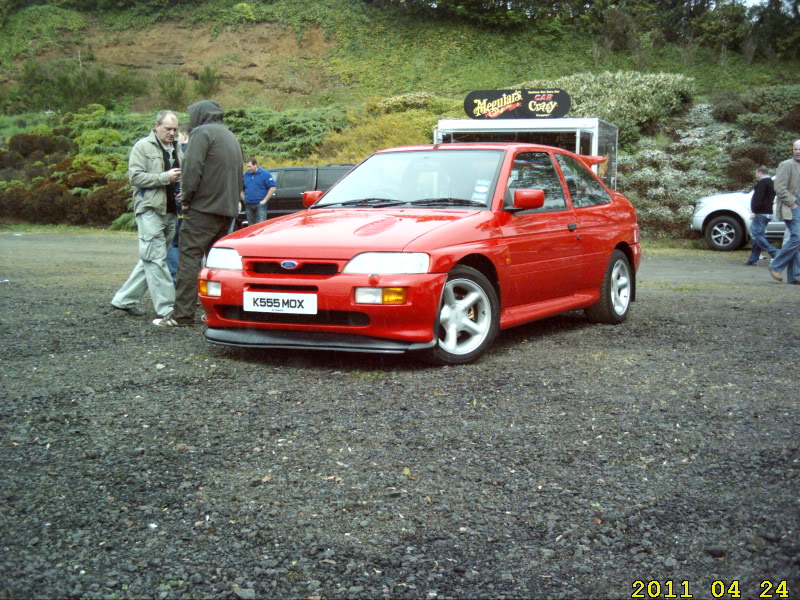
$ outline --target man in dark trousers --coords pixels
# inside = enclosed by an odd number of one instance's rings
[[[175,305],[172,315],[152,321],[158,327],[175,327],[195,324],[195,312],[198,289],[198,277],[203,257],[214,243],[229,232],[232,221],[238,214],[240,197],[242,190],[242,173],[243,155],[239,142],[223,123],[223,110],[217,102],[210,100],[203,100],[189,106],[190,139],[182,166],[181,203],[184,216],[179,243],[179,265],[177,277]]]
[[[752,252],[745,264],[752,266],[758,263],[762,250],[766,250],[772,259],[776,256],[777,250],[765,237],[766,228],[772,217],[775,194],[773,180],[769,177],[767,167],[762,165],[757,168],[756,173],[757,182],[751,198],[751,214],[752,219],[750,228]]]

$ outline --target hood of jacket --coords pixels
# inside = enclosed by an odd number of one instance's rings
[[[222,107],[216,102],[212,100],[202,100],[190,105],[188,108],[190,124],[190,130],[205,124],[217,122],[222,122],[224,113]]]

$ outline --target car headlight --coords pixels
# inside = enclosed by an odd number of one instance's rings
[[[352,274],[408,274],[427,273],[429,266],[429,256],[424,253],[390,252],[367,252],[358,255],[351,259],[343,269],[343,273]]]
[[[206,267],[212,269],[243,270],[242,258],[236,250],[229,248],[222,248],[212,247],[206,259]]]

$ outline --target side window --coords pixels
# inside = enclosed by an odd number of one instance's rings
[[[611,199],[610,195],[588,169],[581,163],[570,156],[557,154],[557,158],[568,188],[574,208],[578,208],[610,203]]]
[[[288,169],[283,172],[281,184],[281,187],[307,187],[310,183],[310,170],[306,169]]]
[[[349,168],[319,168],[317,176],[317,190],[327,190],[345,174],[348,172]]]
[[[512,206],[514,189],[544,189],[545,198],[543,207],[529,212],[541,212],[566,210],[566,202],[561,182],[553,164],[549,154],[545,152],[526,152],[516,155],[508,182],[505,200],[506,206]]]

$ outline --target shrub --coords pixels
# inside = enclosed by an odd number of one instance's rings
[[[31,202],[31,192],[24,188],[18,181],[18,184],[10,186],[0,192],[0,216],[16,220],[29,221],[29,216],[34,216],[30,210]]]
[[[101,187],[87,195],[75,204],[74,215],[82,224],[99,225],[108,226],[127,211],[128,203],[130,199],[130,188],[126,181],[115,181]]]
[[[732,159],[748,159],[757,165],[767,165],[770,160],[770,147],[754,142],[747,142],[736,146],[732,149],[731,154]]]
[[[199,75],[194,87],[195,96],[201,98],[208,98],[217,94],[221,86],[221,77],[216,68],[210,65],[206,65]]]
[[[28,157],[35,151],[39,150],[45,153],[50,153],[54,151],[55,145],[53,138],[49,136],[34,135],[22,133],[23,134],[17,134],[11,137],[8,143],[10,150],[18,152],[23,157]]]
[[[741,157],[730,161],[726,168],[726,172],[730,180],[735,183],[743,186],[751,183],[754,178],[754,171],[760,163],[748,157]]]
[[[725,122],[736,122],[737,117],[743,113],[747,112],[747,108],[737,93],[730,93],[723,95],[718,95],[713,101],[714,106],[712,113],[715,119]]]
[[[70,59],[57,59],[47,62],[28,61],[23,67],[18,85],[9,91],[7,98],[9,109],[17,112],[16,107],[21,106],[23,110],[42,109],[57,111],[75,110],[90,103],[99,104],[109,109],[139,93],[144,86],[143,80],[132,71],[123,68],[111,69]]]
[[[357,121],[354,126],[328,136],[312,158],[312,162],[321,163],[344,163],[359,162],[372,152],[387,147],[430,143],[432,127],[436,124],[436,117],[432,117],[428,112],[420,110],[411,110],[401,113],[388,113],[369,119]]]
[[[757,113],[746,113],[741,115],[737,118],[737,122],[748,134],[752,136],[758,141],[762,143],[769,144],[773,142],[777,133],[780,129],[778,125],[778,118],[775,114]]]
[[[784,129],[792,131],[800,131],[800,103],[782,116],[777,122],[778,126]]]
[[[776,115],[783,115],[797,106],[800,95],[800,85],[774,85],[768,86],[758,87],[750,89],[744,102],[748,110],[754,113],[764,113]]]
[[[121,215],[112,222],[109,228],[110,230],[123,231],[137,231],[137,226],[133,212],[126,212]]]
[[[649,235],[680,237],[690,235],[688,225],[695,201],[701,197],[717,193],[725,189],[742,187],[740,182],[730,182],[726,171],[733,148],[744,144],[745,138],[735,127],[718,123],[713,118],[711,105],[701,104],[689,110],[684,120],[676,130],[678,140],[661,149],[655,140],[644,138],[637,143],[632,154],[620,154],[618,188],[634,203],[641,228]],[[747,168],[748,184],[752,178],[753,168]]]
[[[80,135],[75,139],[82,153],[96,153],[103,154],[107,153],[108,149],[113,148],[120,144],[123,140],[123,136],[118,130],[107,128],[100,128],[96,129],[83,130]]]
[[[344,111],[335,105],[322,108],[301,109],[278,112],[265,109],[237,109],[226,111],[225,123],[238,138],[246,155],[268,156],[276,160],[304,158],[315,152],[317,148],[327,136],[346,127],[350,123]]]
[[[12,150],[7,151],[0,151],[0,169],[6,169],[8,168],[15,169],[22,165],[24,161],[22,156],[19,152]]]
[[[562,88],[570,94],[572,101],[570,116],[581,117],[598,117],[619,126],[619,142],[624,148],[639,140],[642,130],[682,111],[692,98],[695,86],[692,78],[681,75],[664,73],[650,74],[628,71],[599,73],[583,73],[546,81],[528,81],[511,87],[518,88]]]
[[[371,113],[380,114],[385,114],[409,111],[415,109],[421,109],[439,113],[443,113],[455,110],[460,111],[462,106],[461,102],[446,99],[427,92],[416,92],[383,99],[376,102],[373,101],[367,104],[367,111]]]
[[[157,74],[156,79],[159,96],[166,106],[172,106],[177,107],[186,105],[188,93],[187,92],[188,81],[185,75],[175,68],[167,71],[162,71]]]

